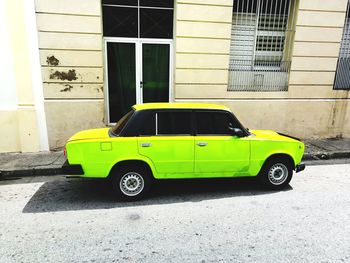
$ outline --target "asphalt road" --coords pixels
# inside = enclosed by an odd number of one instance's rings
[[[104,182],[66,179],[62,176],[42,177],[0,181],[0,262],[198,262],[350,262],[350,161],[346,164],[308,166],[305,171],[294,176],[289,188],[280,192],[263,191],[250,180],[178,181],[162,183],[156,186],[151,196],[145,201],[133,203],[122,203],[115,200],[111,194],[110,189]]]

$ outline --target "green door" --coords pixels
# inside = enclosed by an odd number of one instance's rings
[[[157,43],[157,40],[153,40],[146,43],[142,40],[136,39],[129,42],[106,42],[106,48],[107,58],[106,62],[107,70],[108,108],[108,122],[113,123],[118,122],[120,118],[129,112],[131,106],[137,103],[156,102],[169,102],[170,74],[170,43]]]
[[[142,77],[141,81],[142,103],[153,102],[169,102],[169,73],[170,51],[170,44],[164,44],[142,43]]]
[[[223,112],[201,111],[196,112],[196,125],[195,148],[195,173],[200,176],[215,176],[219,177],[224,176],[233,176],[245,174],[245,172],[249,169],[250,149],[250,143],[249,138],[233,136],[231,130],[233,127],[237,127],[234,118],[228,113]]]
[[[192,136],[192,129],[191,112],[186,110],[177,111],[167,110],[148,113],[148,116],[143,118],[142,129],[138,138],[138,146],[139,154],[145,156],[151,160],[155,167],[158,173],[161,177],[172,178],[190,177],[193,173],[194,169],[194,136]]]
[[[232,176],[244,174],[249,168],[249,141],[245,138],[241,138],[234,136],[195,136],[195,173],[215,173],[218,177],[223,176]]]
[[[120,118],[130,111],[130,107],[136,103],[136,43],[106,42],[107,62],[107,72],[108,76],[107,80],[108,86],[108,113],[109,118],[107,122],[112,123],[118,122]]]

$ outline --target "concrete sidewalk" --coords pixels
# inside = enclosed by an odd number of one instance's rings
[[[350,158],[350,138],[342,138],[340,139],[336,138],[332,138],[328,139],[308,140],[304,141],[305,147],[304,160],[339,159],[342,158]]]
[[[21,176],[52,175],[63,174],[61,167],[66,159],[62,151],[58,151],[54,152],[26,153],[0,153],[0,177]],[[348,139],[333,139],[311,140],[305,141],[306,148],[304,156],[304,160],[316,160],[329,159],[350,158],[350,138]]]
[[[66,159],[62,151],[56,151],[54,152],[25,153],[0,153],[0,177],[18,176],[22,176],[51,175],[62,174],[61,168]]]

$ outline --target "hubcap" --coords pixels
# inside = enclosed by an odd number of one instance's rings
[[[128,196],[135,196],[137,195],[143,190],[144,186],[144,181],[143,177],[139,174],[135,172],[130,172],[124,175],[123,175],[120,181],[120,189],[122,192],[124,194]]]
[[[288,169],[285,165],[281,163],[276,163],[278,164],[275,164],[269,169],[268,176],[269,181],[274,185],[279,185],[283,184],[286,180],[288,176]]]

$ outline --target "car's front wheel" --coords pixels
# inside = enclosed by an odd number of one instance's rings
[[[293,169],[291,161],[286,158],[272,158],[265,163],[259,175],[260,181],[264,187],[273,190],[279,190],[284,188],[288,185],[292,178],[293,173]]]
[[[112,178],[112,183],[113,189],[116,195],[122,199],[126,201],[133,201],[138,200],[143,198],[149,190],[151,185],[151,180],[150,175],[148,170],[143,167],[136,167],[126,166],[116,170]]]

